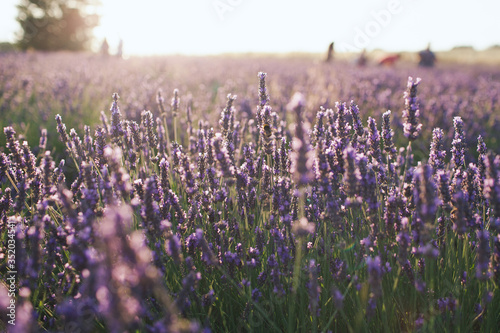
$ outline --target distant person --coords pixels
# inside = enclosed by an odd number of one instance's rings
[[[423,50],[418,53],[420,59],[419,62],[419,66],[424,67],[433,67],[435,64],[436,60],[437,60],[435,55],[430,49],[430,44],[428,44],[427,49]]]
[[[330,43],[330,44],[328,48],[327,57],[325,60],[325,62],[331,62],[333,60],[334,52],[334,42]]]
[[[110,55],[109,54],[109,45],[106,38],[104,38],[103,42],[102,42],[100,51],[101,55],[106,56]]]
[[[400,58],[400,54],[396,54],[392,55],[388,55],[379,60],[378,65],[381,66],[393,66]]]
[[[118,45],[116,56],[119,58],[122,58],[123,54],[123,41],[121,38]]]
[[[366,66],[367,62],[366,49],[363,49],[360,55],[356,58],[355,62],[357,66],[362,67]]]

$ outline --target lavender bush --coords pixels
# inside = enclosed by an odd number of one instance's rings
[[[423,70],[409,78],[409,68],[400,70],[368,68],[363,73],[346,66],[329,76],[333,65],[309,64],[304,60],[251,59],[244,67],[241,59],[210,60],[222,70],[209,77],[201,59],[152,59],[151,76],[146,77],[138,58],[127,62],[86,59],[91,69],[106,68],[107,79],[80,67],[65,75],[41,71],[43,66],[58,61],[69,68],[75,56],[34,54],[30,72],[27,60],[0,67],[0,105],[4,132],[0,162],[0,272],[4,278],[9,270],[8,240],[16,241],[16,327],[3,322],[1,328],[16,332],[155,332],[384,331],[496,331],[500,317],[500,157],[496,143],[499,73],[488,74],[479,68]],[[42,129],[35,139],[25,122],[31,114],[38,114]],[[0,284],[0,314],[6,319],[7,286]],[[224,80],[225,66],[243,68],[236,80]],[[107,94],[107,111],[85,113]],[[273,73],[258,72],[254,67],[277,65]],[[120,84],[124,65],[129,69],[128,83]],[[15,63],[6,54],[1,56],[5,62]],[[58,86],[50,96],[48,90],[56,82]],[[171,106],[164,101],[171,90]],[[475,75],[489,80],[469,80]],[[31,74],[24,83],[18,79]],[[201,84],[186,79],[196,77]]]

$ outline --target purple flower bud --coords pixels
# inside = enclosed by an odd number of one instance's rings
[[[47,139],[47,129],[43,128],[42,130],[41,128],[41,134],[39,142],[39,149],[42,151],[46,149]]]
[[[264,106],[269,104],[269,96],[268,94],[265,80],[267,76],[267,73],[261,72],[258,73],[259,83],[259,107],[263,109]]]
[[[369,147],[369,155],[375,163],[380,164],[382,163],[381,155],[380,142],[380,136],[377,127],[376,120],[369,116],[368,121],[368,128],[369,132],[368,139],[367,143]]]
[[[441,202],[436,195],[437,193],[437,189],[434,183],[432,175],[432,167],[428,164],[417,166],[414,172],[414,180],[415,184],[413,197],[415,202],[417,215],[422,221],[424,223],[434,224],[436,217],[437,209]]]
[[[150,148],[156,148],[158,143],[157,138],[157,137],[154,131],[155,125],[151,111],[143,111],[141,115],[142,119],[142,125],[145,131],[144,140],[148,143]]]
[[[309,309],[312,315],[319,317],[320,313],[319,301],[321,290],[321,288],[318,284],[318,271],[319,265],[316,265],[315,259],[311,259],[308,266],[309,276],[309,280],[307,284],[308,288],[309,300]]]
[[[237,96],[229,94],[227,96],[227,102],[226,106],[221,113],[221,117],[219,121],[219,125],[221,126],[221,130],[222,136],[225,141],[229,141],[231,136],[234,129],[233,118],[234,120],[234,109],[233,104]]]
[[[419,77],[415,81],[411,76],[408,79],[407,89],[404,94],[405,102],[405,108],[403,112],[403,118],[405,118],[405,121],[403,125],[404,129],[404,133],[407,138],[411,141],[417,139],[420,133],[422,126],[419,122],[419,118],[420,114],[419,106],[416,95],[417,95],[417,87],[421,80]]]
[[[94,140],[95,148],[95,161],[98,167],[98,168],[102,168],[106,163],[106,160],[104,156],[104,151],[107,145],[106,144],[106,136],[105,132],[102,128],[98,127],[95,132],[95,142]]]
[[[373,294],[374,298],[379,298],[382,294],[382,277],[383,273],[382,269],[381,260],[379,256],[374,257],[376,258],[368,257],[366,259],[368,275],[368,282],[370,286],[370,289]]]
[[[118,101],[119,97],[117,93],[113,93],[113,102],[110,109],[111,113],[111,120],[110,135],[112,139],[114,142],[118,142],[123,135],[124,131],[122,127],[122,117],[119,106],[118,105]]]
[[[60,136],[61,141],[65,144],[69,144],[69,138],[66,132],[66,127],[62,120],[61,116],[58,113],[55,118],[57,123],[57,130]]]
[[[396,148],[395,147],[393,139],[394,135],[394,132],[391,127],[391,111],[389,110],[385,112],[384,111],[382,118],[383,119],[382,126],[382,135],[384,150],[390,159],[394,160],[396,156],[397,152]]]
[[[451,150],[452,156],[452,160],[454,164],[454,170],[461,169],[465,167],[465,158],[466,140],[464,132],[464,125],[461,117],[454,117],[453,121],[455,130],[454,138],[452,142],[452,146]]]
[[[444,150],[444,143],[443,145],[444,138],[444,134],[442,129],[438,128],[434,128],[433,133],[432,140],[430,148],[429,160],[429,164],[433,167],[435,174],[439,170],[443,170],[445,165],[446,150]]]
[[[306,133],[308,132],[308,123],[303,123],[303,109],[305,105],[305,100],[303,95],[297,92],[292,98],[291,102],[288,105],[288,109],[294,112],[296,116],[295,136],[292,142],[292,147],[293,151],[291,155],[292,166],[291,167],[291,174],[293,175],[295,183],[299,188],[306,186],[314,179],[313,167],[314,161],[314,153],[306,137]]]
[[[489,271],[490,261],[490,236],[488,230],[477,230],[476,232],[477,238],[479,243],[477,247],[477,259],[476,272],[476,276],[479,280],[484,281],[488,280],[491,276],[491,272]]]
[[[180,100],[179,96],[179,92],[178,89],[174,89],[173,93],[174,95],[171,102],[172,110],[172,116],[175,117],[176,117],[179,109]]]

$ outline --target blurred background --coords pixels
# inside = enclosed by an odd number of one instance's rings
[[[324,53],[331,42],[335,42],[335,53],[358,53],[365,49],[369,52],[415,52],[426,48],[429,44],[434,51],[458,51],[466,57],[479,57],[478,51],[486,51],[496,55],[500,44],[500,22],[497,18],[500,8],[500,2],[493,0],[480,0],[473,2],[462,0],[400,0],[310,1],[220,0],[162,1],[144,0],[139,3],[135,1],[101,0],[1,0],[0,5],[0,41],[3,49],[78,50],[100,51],[106,38],[109,53],[120,52],[127,56],[134,55],[182,54],[195,55],[230,53]]]

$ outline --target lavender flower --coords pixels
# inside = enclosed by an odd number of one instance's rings
[[[134,327],[139,327],[140,318],[148,313],[146,310],[147,304],[144,299],[144,292],[148,292],[162,310],[158,315],[161,319],[161,323],[165,331],[176,331],[174,325],[178,325],[177,312],[161,280],[158,270],[151,264],[153,257],[152,252],[145,246],[144,237],[139,231],[132,232],[132,210],[127,206],[109,208],[100,226],[98,247],[102,254],[102,259],[98,261],[96,266],[91,273],[97,280],[91,291],[95,296],[98,303],[98,309],[105,321],[109,330],[115,332],[122,332]],[[160,320],[153,314],[152,321]],[[184,287],[189,284],[185,282]]]
[[[453,314],[456,309],[458,305],[458,301],[455,298],[451,297],[445,297],[437,300],[437,305],[440,312],[444,313],[448,311],[449,311]]]
[[[344,162],[345,166],[344,183],[344,188],[346,195],[350,198],[354,198],[358,193],[358,188],[361,177],[359,170],[356,166],[356,153],[353,148],[349,146],[344,151]]]
[[[17,214],[21,214],[23,210],[25,207],[25,201],[27,197],[27,192],[26,192],[28,188],[25,177],[21,176],[18,180],[18,184],[17,185],[18,191],[14,206],[14,210]]]
[[[213,289],[211,289],[208,293],[203,295],[202,304],[205,307],[211,306],[216,300],[217,298]],[[255,302],[258,298],[257,296],[255,300],[253,296],[254,294],[254,292],[252,292],[252,298]],[[253,290],[256,291],[254,290],[258,291],[258,289]]]
[[[382,131],[383,145],[385,153],[386,153],[391,160],[394,160],[396,156],[397,152],[393,142],[394,132],[392,129],[390,124],[391,120],[391,111],[389,110],[385,112],[384,111],[382,118],[383,118],[382,127]]]
[[[177,117],[180,102],[179,93],[178,89],[174,89],[173,93],[174,95],[171,102],[172,111],[172,115],[173,117]]]
[[[439,196],[443,204],[450,204],[451,202],[451,196],[449,184],[449,177],[448,172],[443,170],[439,170],[436,174],[436,178],[438,186],[439,192]]]
[[[358,153],[364,153],[365,149],[365,145],[366,139],[365,134],[365,130],[362,124],[361,119],[359,113],[359,107],[355,104],[353,100],[351,100],[349,109],[352,119],[352,127],[354,130],[353,141],[353,145],[356,149]]]
[[[87,155],[92,156],[94,155],[93,140],[91,133],[91,129],[90,126],[85,125],[84,128],[85,133],[84,136],[84,148]]]
[[[260,85],[259,86],[259,104],[262,108],[263,107],[269,103],[269,96],[267,90],[265,79],[266,79],[267,73],[261,72],[258,73],[259,81]]]
[[[118,101],[119,97],[117,93],[113,93],[113,102],[110,109],[111,113],[111,120],[110,135],[113,142],[119,142],[124,133],[124,131],[122,127],[122,117],[119,106],[118,105]]]
[[[498,155],[494,161],[492,156],[485,159],[487,172],[486,178],[484,181],[484,193],[485,197],[488,201],[490,208],[491,212],[495,219],[493,224],[496,228],[500,228],[500,179],[500,158]]]
[[[453,228],[460,236],[467,232],[468,218],[470,214],[467,201],[463,191],[459,190],[453,196],[453,209],[450,215],[451,220],[453,223]]]
[[[158,143],[156,134],[154,133],[154,129],[155,125],[151,111],[143,111],[141,117],[142,115],[142,124],[145,131],[144,140],[148,143],[150,148],[156,148]]]
[[[202,127],[202,124],[200,120],[199,127],[197,134],[198,138],[196,146],[197,150],[200,154],[204,154],[205,152],[205,138],[206,134]]]
[[[375,304],[377,299],[381,297],[383,292],[382,287],[382,277],[383,273],[381,264],[381,260],[379,256],[374,257],[376,258],[368,257],[367,256],[366,260],[368,275],[368,281],[370,288],[371,293],[370,294],[370,298]]]
[[[34,179],[38,171],[36,169],[36,158],[32,152],[31,151],[27,141],[23,141],[22,146],[23,160],[24,158],[25,164],[25,168],[28,178],[32,180]]]
[[[131,135],[133,142],[134,147],[140,149],[142,146],[143,140],[139,125],[137,122],[133,121],[129,121],[128,124],[128,129],[131,133]]]
[[[0,225],[3,224],[3,220],[5,219],[6,220],[8,215],[7,214],[11,208],[12,206],[11,190],[10,188],[6,188],[3,193],[3,195],[1,199],[0,200],[0,219],[2,219],[2,221]]]
[[[227,181],[231,183],[233,178],[235,174],[235,169],[232,161],[228,153],[227,148],[223,144],[223,140],[220,133],[217,133],[213,141],[213,146],[216,158],[220,166],[222,171],[222,175]]]
[[[183,155],[181,162],[181,180],[184,185],[185,185],[186,193],[190,196],[194,195],[194,194],[197,190],[197,186],[193,172],[193,168],[188,156],[187,155]]]
[[[320,107],[320,109],[317,113],[316,115],[317,121],[313,128],[312,132],[311,139],[313,145],[316,145],[318,141],[326,139],[325,138],[327,130],[325,128],[325,111],[323,107]]]
[[[202,258],[204,262],[208,265],[217,265],[220,263],[219,262],[211,249],[208,244],[203,234],[203,230],[201,229],[196,229],[195,236],[196,234],[196,239],[198,243],[202,250]]]
[[[428,164],[417,166],[414,172],[414,178],[415,184],[414,191],[414,198],[418,217],[425,223],[434,224],[436,216],[437,209],[441,202],[436,196],[437,190],[436,186],[432,178],[432,167]]]
[[[398,257],[398,261],[401,267],[406,267],[404,266],[408,264],[408,259],[409,249],[411,245],[411,239],[407,229],[403,227],[399,234],[396,237],[396,242],[397,242],[399,246]],[[403,218],[402,224],[404,225],[407,224],[407,218]]]
[[[163,96],[162,95],[162,90],[160,89],[158,89],[156,99],[156,101],[159,107],[160,111],[160,116],[165,117],[166,115],[165,109],[164,108],[164,104],[165,100]]]
[[[110,127],[108,123],[108,119],[104,111],[101,111],[100,120],[101,118],[102,127],[106,134],[106,136],[109,136],[110,134]]]
[[[227,102],[226,106],[221,113],[221,117],[219,121],[219,125],[221,126],[221,130],[222,136],[226,142],[230,141],[232,133],[234,129],[234,108],[233,104],[237,96],[229,94],[227,96]]]
[[[181,245],[181,243],[178,236],[173,234],[174,233],[170,232],[167,234],[167,238],[165,244],[165,250],[168,255],[173,259],[176,264],[180,264],[182,260]]]
[[[69,138],[66,132],[66,127],[62,120],[61,116],[58,113],[55,118],[57,123],[57,130],[60,136],[61,141],[66,145],[69,145]]]
[[[104,130],[100,127],[98,127],[95,132],[95,142],[94,140],[95,148],[95,160],[98,167],[100,168],[104,166],[106,162],[106,160],[104,156],[104,151],[106,147],[106,135]]]
[[[257,124],[259,129],[260,129],[262,125],[261,112],[264,107],[264,106],[269,104],[269,97],[267,89],[265,80],[267,75],[267,73],[261,72],[258,73],[259,83],[259,103],[257,107]]]
[[[321,308],[320,310],[319,304],[321,289],[318,283],[318,269],[319,267],[314,259],[310,259],[308,267],[309,275],[308,289],[309,299],[309,309],[313,316],[319,317]]]
[[[486,153],[487,155],[487,148],[481,135],[478,136],[477,152],[479,153],[478,160],[478,167],[479,175],[483,181],[486,177],[486,170],[485,159],[487,158]]]
[[[82,142],[78,135],[74,129],[70,130],[71,141],[71,145],[73,154],[79,164],[81,164],[81,162],[86,160],[87,158]]]
[[[41,152],[42,151],[46,149],[47,139],[47,129],[43,128],[42,130],[41,128],[41,135],[40,137],[38,149],[39,148]]]
[[[455,130],[454,138],[452,142],[452,146],[451,150],[452,156],[452,160],[454,163],[454,170],[463,169],[465,166],[465,152],[466,144],[464,130],[464,125],[461,117],[454,117],[453,121]]]
[[[341,143],[342,151],[348,145],[350,136],[351,127],[347,121],[347,112],[345,103],[336,102],[337,114],[337,118],[335,123],[335,127],[337,132],[337,136],[341,139]]]
[[[491,272],[489,271],[490,261],[490,246],[489,244],[490,240],[490,236],[488,230],[477,230],[476,232],[477,238],[479,243],[477,249],[477,255],[476,276],[478,279],[483,281],[488,280],[491,276]]]
[[[156,118],[156,125],[158,137],[158,153],[157,160],[159,160],[165,156],[167,156],[168,149],[167,148],[166,132],[164,127],[160,118]]]
[[[399,232],[400,228],[400,218],[401,220],[399,209],[400,211],[401,199],[401,194],[396,190],[392,190],[389,194],[386,200],[385,205],[384,215],[385,229],[386,235],[391,238],[393,237],[395,232]]]
[[[436,174],[438,170],[443,170],[445,166],[445,162],[446,152],[443,147],[444,135],[443,130],[439,128],[434,128],[433,131],[432,142],[431,142],[429,158],[429,164],[434,168],[434,174]]]
[[[408,79],[407,89],[404,94],[405,102],[405,108],[403,112],[403,117],[405,118],[404,129],[404,134],[411,142],[418,138],[422,127],[422,125],[419,121],[420,112],[417,97],[417,86],[421,81],[420,77],[415,80],[410,76]]]
[[[306,137],[306,134],[308,130],[307,123],[303,123],[303,109],[305,105],[305,100],[303,95],[299,93],[296,93],[288,105],[288,109],[295,112],[296,118],[295,136],[293,139],[292,146],[293,150],[291,158],[292,162],[291,172],[294,178],[295,184],[300,188],[308,185],[314,178],[313,168],[314,158],[314,154]]]
[[[369,116],[368,121],[368,127],[369,131],[368,140],[367,142],[370,149],[369,151],[369,155],[376,164],[381,164],[382,162],[381,157],[380,140],[380,136],[377,127],[376,120]]]
[[[493,254],[491,258],[490,267],[494,277],[496,283],[500,283],[500,233],[493,238]]]
[[[273,138],[274,138],[273,130],[271,126],[271,108],[269,105],[265,105],[261,112],[261,123],[262,121],[260,132],[260,137],[262,141],[264,151],[267,155],[271,155],[274,149],[274,142]]]
[[[362,154],[357,154],[357,163],[359,171],[360,177],[358,185],[359,193],[363,199],[368,203],[368,207],[370,214],[375,214],[377,210],[379,205],[377,191],[377,184],[375,172],[372,167],[368,165],[368,161],[367,157]]]

